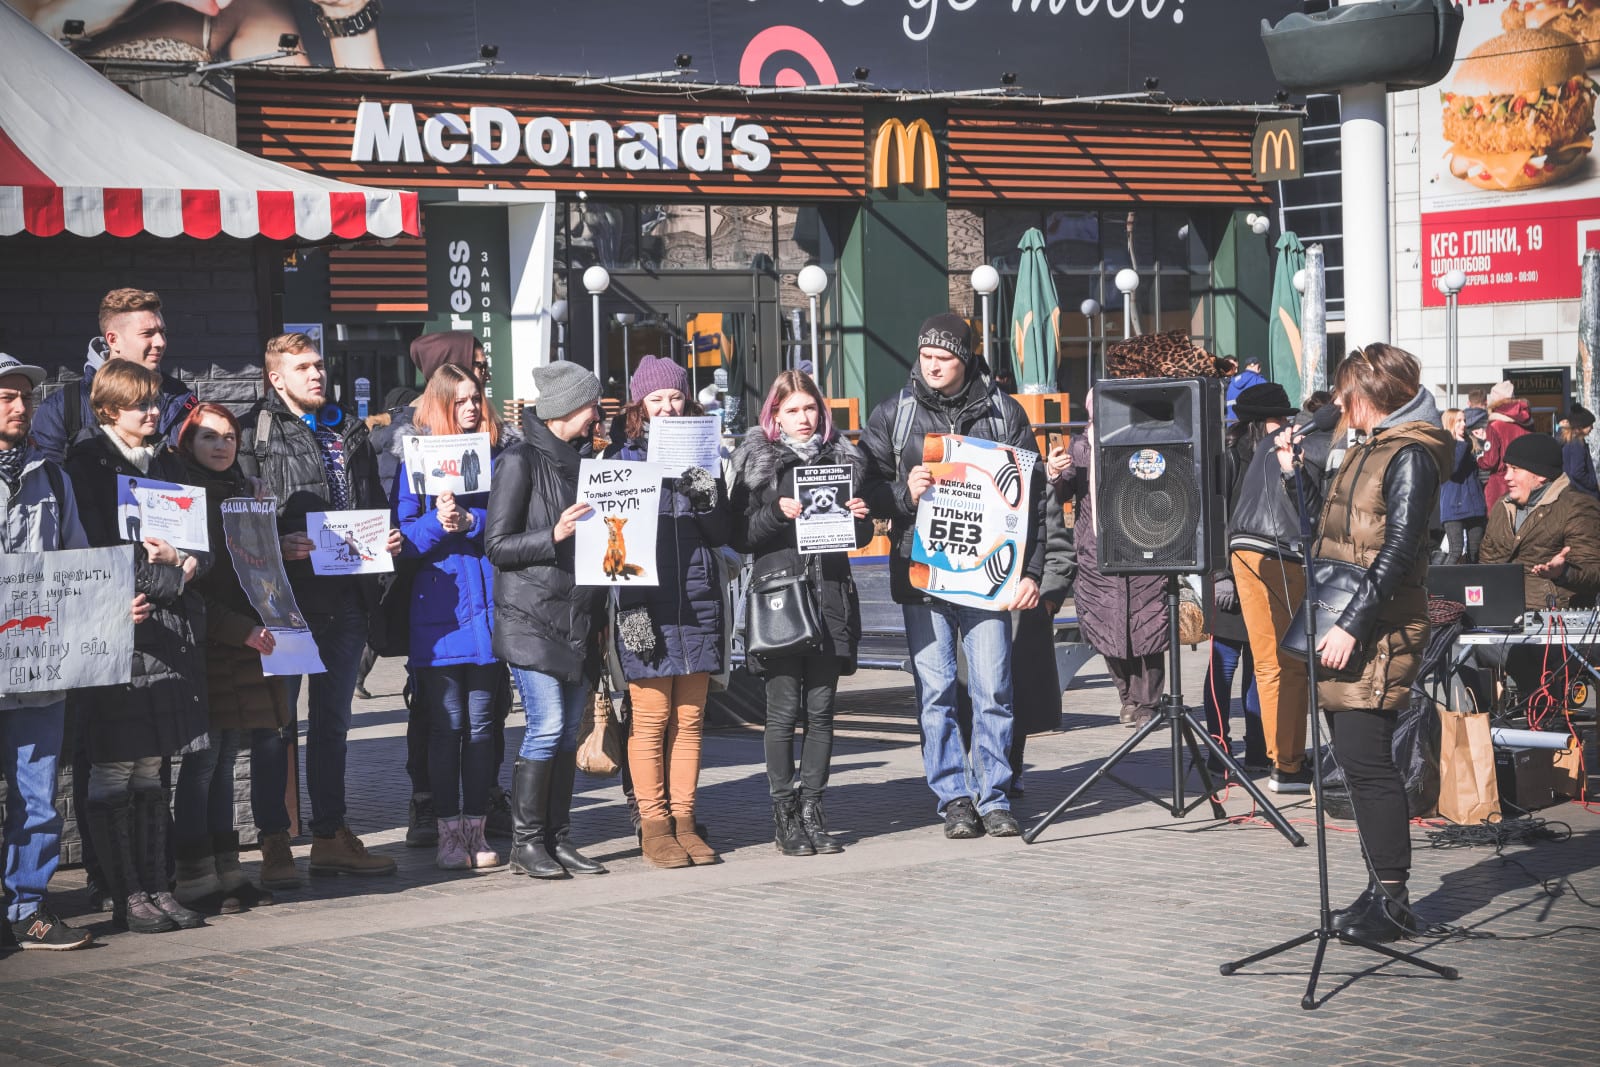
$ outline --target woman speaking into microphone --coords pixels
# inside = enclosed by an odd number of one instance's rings
[[[1312,568],[1319,581],[1342,569],[1347,579],[1337,585],[1351,591],[1342,610],[1336,606],[1337,590],[1326,583],[1316,591],[1324,609],[1337,612],[1336,621],[1316,634],[1319,667],[1318,701],[1331,726],[1335,754],[1346,775],[1357,827],[1372,877],[1369,887],[1350,907],[1334,913],[1334,929],[1373,942],[1394,941],[1414,930],[1406,885],[1411,859],[1408,803],[1403,781],[1392,757],[1392,743],[1399,710],[1407,704],[1429,636],[1426,587],[1429,529],[1438,500],[1442,471],[1450,468],[1454,451],[1430,392],[1420,387],[1420,368],[1411,353],[1377,342],[1350,354],[1337,370],[1333,393],[1344,414],[1340,431],[1353,428],[1364,438],[1345,454],[1322,507]],[[1286,433],[1280,441],[1279,459],[1286,474],[1294,470],[1293,445]],[[1302,487],[1312,499],[1312,478],[1302,475]]]

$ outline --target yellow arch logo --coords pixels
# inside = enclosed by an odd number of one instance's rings
[[[872,153],[872,186],[879,189],[888,188],[895,184],[904,185],[918,181],[918,151],[920,147],[922,163],[920,185],[925,191],[939,188],[941,179],[936,138],[927,121],[919,118],[907,125],[892,117],[881,124],[875,136]],[[890,181],[891,156],[897,167],[896,181]]]

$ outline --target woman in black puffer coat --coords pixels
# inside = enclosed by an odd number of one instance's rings
[[[804,466],[848,466],[853,488],[859,489],[866,464],[857,450],[835,432],[824,397],[810,377],[787,370],[776,379],[761,412],[761,427],[749,433],[733,456],[730,493],[732,547],[753,557],[752,583],[779,572],[807,573],[824,621],[824,645],[816,654],[767,660],[747,659],[749,672],[765,678],[767,707],[764,747],[774,814],[776,846],[787,856],[842,851],[826,829],[821,800],[828,776],[838,678],[853,673],[861,628],[859,603],[845,551],[802,556],[797,548],[795,521],[807,504],[796,490],[794,468]],[[835,501],[853,516],[856,548],[871,540],[873,528],[866,503],[853,493],[848,501]],[[795,727],[804,722],[800,797],[795,797],[793,750]]]
[[[209,556],[184,554],[164,540],[148,538],[134,542],[135,587],[154,607],[150,618],[136,626],[131,678],[127,684],[84,690],[74,696],[86,706],[86,748],[91,764],[85,822],[114,888],[117,925],[145,934],[201,924],[203,916],[180,905],[170,891],[166,867],[169,806],[161,778],[162,762],[178,752],[202,750],[208,744],[203,600],[188,583],[209,564]],[[72,480],[84,531],[92,547],[124,545],[139,532],[138,519],[118,506],[119,488],[137,480],[184,481],[185,467],[157,438],[161,376],[132,361],[108,361],[94,377],[89,400],[99,425],[83,430],[69,449],[64,469]]]

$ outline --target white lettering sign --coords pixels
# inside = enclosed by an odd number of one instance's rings
[[[464,121],[461,115],[443,111],[420,121],[413,104],[365,101],[358,105],[350,158],[352,162],[461,164],[468,161],[475,166],[509,165],[521,158],[540,168],[567,166],[601,170],[650,171],[687,169],[699,173],[720,173],[730,166],[746,173],[764,172],[772,163],[770,133],[765,127],[727,115],[706,115],[697,122],[681,120],[677,114],[661,114],[655,124],[639,121],[617,124],[591,119],[562,120],[552,116],[538,116],[521,123],[511,111],[497,106],[474,106]]]

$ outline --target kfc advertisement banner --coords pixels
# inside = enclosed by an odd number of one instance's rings
[[[1580,290],[1580,256],[1600,231],[1600,167],[1592,153],[1600,46],[1600,4],[1590,0],[1466,0],[1457,62],[1442,83],[1421,92],[1420,127],[1423,304],[1431,307],[1445,304],[1437,279],[1457,269],[1467,277],[1459,299],[1465,305],[1577,298]]]

